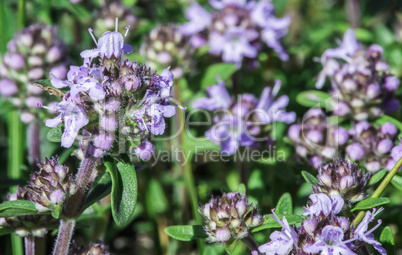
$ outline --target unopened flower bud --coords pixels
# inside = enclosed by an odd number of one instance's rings
[[[391,149],[393,145],[393,142],[389,139],[384,139],[380,141],[377,146],[376,151],[380,154],[384,154],[388,153]]]
[[[358,160],[362,159],[365,153],[364,149],[360,144],[356,143],[349,144],[346,148],[347,155],[354,161],[358,161]]]
[[[243,239],[248,233],[248,228],[260,225],[264,221],[258,213],[256,208],[248,202],[245,196],[240,193],[233,192],[231,193],[224,194],[219,198],[212,198],[210,202],[205,205],[200,207],[200,213],[204,216],[205,220],[204,228],[208,236],[208,240],[211,242],[220,242],[218,243],[227,242],[232,237],[236,239]]]

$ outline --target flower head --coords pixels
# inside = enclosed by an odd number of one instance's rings
[[[212,111],[219,110],[214,118],[215,125],[210,129],[205,134],[208,139],[217,144],[221,145],[222,153],[230,155],[235,153],[240,146],[250,146],[254,149],[268,145],[273,142],[266,130],[275,122],[284,122],[288,124],[293,122],[296,117],[294,112],[286,112],[284,110],[288,103],[289,98],[285,95],[276,98],[280,87],[280,82],[278,79],[273,89],[266,87],[263,91],[259,100],[250,94],[243,94],[238,96],[237,102],[230,96],[225,86],[222,82],[207,88],[208,97],[199,99],[193,102],[193,108],[201,108]]]
[[[246,197],[240,193],[233,192],[231,193],[224,194],[219,198],[212,198],[210,202],[204,205],[199,208],[200,213],[204,216],[205,220],[204,228],[208,236],[208,241],[222,243],[229,241],[231,238],[236,239],[242,239],[248,235],[248,229],[262,224],[263,218],[258,214],[257,209],[253,204],[249,203]]]
[[[222,56],[223,62],[231,62],[240,66],[244,58],[251,59],[255,59],[261,49],[261,44],[264,43],[278,54],[281,60],[285,61],[289,58],[287,54],[280,44],[280,39],[287,34],[287,29],[290,23],[290,17],[279,18],[275,17],[274,10],[272,3],[267,0],[263,0],[256,3],[252,1],[242,0],[230,0],[224,1],[210,0],[209,3],[214,9],[212,13],[205,10],[202,6],[195,2],[186,10],[186,16],[190,21],[181,27],[181,32],[185,35],[189,35],[192,46],[197,48],[206,44],[210,46],[209,52],[213,55]]]

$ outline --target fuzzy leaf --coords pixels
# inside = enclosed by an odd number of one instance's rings
[[[231,63],[217,63],[219,64],[215,64],[208,67],[201,81],[201,85],[202,89],[205,89],[210,86],[218,83],[216,78],[218,78],[224,81],[225,80],[232,76],[233,74],[237,69],[236,65]]]
[[[276,228],[281,228],[281,225],[272,218],[270,217],[274,215],[272,214],[267,214],[269,215],[265,215],[265,220],[262,225],[259,226],[252,229],[251,232],[253,233],[258,232],[265,229]],[[305,218],[299,215],[289,214],[286,215],[276,213],[280,220],[282,220],[285,215],[287,221],[288,221],[289,225],[300,223]]]
[[[317,184],[318,182],[317,178],[308,172],[306,171],[302,171],[302,176],[304,177],[305,181],[311,185],[313,185],[313,186]]]
[[[351,211],[352,212],[358,210],[366,210],[371,208],[380,206],[386,204],[390,203],[390,199],[385,197],[381,197],[379,198],[368,198],[358,203]]]
[[[1,217],[21,216],[26,215],[36,215],[37,213],[35,205],[35,203],[30,201],[20,200],[17,200],[13,201],[7,201],[0,204],[0,217]]]
[[[229,240],[229,241],[225,243],[225,250],[228,254],[232,254],[234,251],[236,247],[238,240],[239,239],[233,239]]]
[[[111,177],[109,173],[105,173],[96,184],[87,197],[83,207],[83,211],[94,203],[98,201],[109,194],[111,190],[112,186],[112,182]]]
[[[396,175],[392,178],[391,182],[394,187],[401,191],[402,191],[402,177],[397,175]]]
[[[369,186],[371,186],[377,183],[382,180],[385,175],[386,175],[387,171],[388,170],[381,170],[371,177],[368,183]]]
[[[380,236],[380,241],[382,245],[385,249],[386,250],[388,255],[394,255],[395,253],[395,242],[393,234],[391,228],[388,226],[384,228]]]
[[[177,240],[184,241],[190,241],[198,239],[206,239],[208,236],[205,232],[202,225],[178,225],[176,226],[170,226],[166,228],[165,229],[165,233],[169,236]]]
[[[47,139],[51,142],[61,142],[61,138],[63,134],[64,130],[64,124],[61,124],[56,127],[51,129],[50,129],[47,135]]]
[[[331,95],[322,91],[310,90],[308,91],[304,91],[300,93],[296,96],[296,101],[301,105],[307,107],[314,107],[327,108],[327,110],[330,106],[330,101],[327,100],[331,100]]]
[[[276,214],[281,214],[285,215],[292,214],[293,209],[292,206],[292,199],[290,194],[288,193],[284,193],[280,198],[276,206],[275,211]]]
[[[137,200],[137,182],[136,173],[134,167],[131,163],[123,162],[118,162],[116,165],[114,160],[109,158],[110,159],[105,160],[105,165],[107,169],[111,176],[112,181],[111,200],[112,215],[115,222],[118,226],[125,226],[132,221]]]

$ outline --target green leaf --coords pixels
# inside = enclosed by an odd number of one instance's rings
[[[59,204],[61,205],[56,205],[53,209],[51,213],[52,217],[56,218],[57,219],[59,218],[63,208],[63,204]]]
[[[232,76],[233,74],[237,69],[236,65],[231,63],[217,63],[219,64],[215,64],[208,67],[201,81],[201,88],[204,89],[212,85],[217,84],[217,78],[218,78],[224,81],[225,80]]]
[[[1,101],[0,99],[0,115],[1,115],[5,114],[9,112],[14,108],[15,110],[15,107],[10,101],[2,99]]]
[[[290,194],[288,193],[284,193],[280,198],[276,206],[275,211],[276,214],[281,214],[285,215],[292,214],[293,210],[292,205],[292,199]]]
[[[382,115],[379,119],[376,120],[376,123],[382,125],[387,122],[391,122],[393,124],[402,132],[402,122],[401,122],[398,120],[392,117],[386,115]]]
[[[391,181],[391,184],[400,191],[402,191],[402,178],[401,176],[395,175]]]
[[[391,228],[388,226],[384,228],[380,236],[380,241],[382,245],[385,249],[387,251],[387,255],[394,255],[395,253],[395,242],[393,234]]]
[[[21,216],[26,215],[34,215],[38,214],[36,210],[35,203],[30,201],[20,200],[17,200],[13,201],[7,201],[0,204],[0,217],[1,217]]]
[[[224,246],[225,246],[225,251],[229,254],[233,254],[234,250],[235,250],[238,240],[239,239],[231,239],[227,242],[226,242]]]
[[[369,186],[371,186],[379,182],[380,181],[381,181],[388,171],[386,170],[381,170],[371,177],[368,183]]]
[[[244,195],[246,195],[246,186],[242,183],[241,182],[238,188],[238,192],[239,192]]]
[[[304,177],[305,181],[311,185],[313,185],[313,186],[317,184],[318,182],[317,178],[308,172],[306,171],[302,171],[302,176]]]
[[[357,204],[351,211],[352,212],[358,210],[366,210],[371,208],[380,206],[386,204],[387,204],[391,201],[390,200],[389,198],[381,197],[379,198],[369,198],[362,201]]]
[[[96,184],[87,197],[83,207],[83,211],[94,203],[98,201],[106,196],[110,193],[112,186],[112,182],[111,177],[109,173],[105,173]]]
[[[64,124],[61,124],[56,127],[51,129],[50,129],[47,135],[47,139],[51,142],[61,142],[61,138],[63,134],[64,130]]]
[[[177,240],[184,241],[190,241],[198,239],[206,239],[208,236],[205,232],[202,225],[178,225],[176,226],[170,226],[166,228],[165,229],[165,233],[169,236]]]
[[[115,222],[118,226],[122,227],[128,225],[132,221],[137,200],[137,182],[136,173],[134,167],[131,163],[123,162],[118,162],[116,166],[114,159],[110,159],[105,160],[105,165],[107,169],[111,176],[112,181],[111,200],[112,215]]]
[[[156,216],[157,214],[164,213],[166,210],[168,206],[168,202],[166,198],[165,193],[162,187],[158,181],[152,178],[153,179],[149,180],[148,186],[148,190],[146,196],[148,213],[153,216]]]
[[[253,233],[258,232],[265,229],[276,228],[281,228],[281,225],[272,218],[270,217],[274,215],[272,214],[267,214],[269,215],[265,215],[265,220],[262,225],[259,226],[252,229],[251,232]],[[282,220],[284,216],[290,225],[300,223],[305,218],[299,215],[289,214],[285,215],[281,214],[277,214],[277,215],[281,221]]]
[[[301,105],[307,107],[318,107],[328,109],[330,109],[330,105],[331,95],[325,92],[321,91],[311,90],[307,90],[309,91],[304,91],[300,93],[296,96],[296,101]]]
[[[8,228],[6,228],[0,227],[0,236],[9,234],[14,233],[14,229]]]

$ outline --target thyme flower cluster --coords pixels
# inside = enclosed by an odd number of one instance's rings
[[[353,255],[358,254],[359,249],[365,245],[370,244],[381,254],[386,254],[386,252],[379,242],[374,239],[372,232],[380,226],[381,220],[370,230],[369,225],[383,209],[373,210],[367,212],[363,220],[356,226],[352,225],[352,217],[338,215],[346,208],[349,208],[350,203],[356,202],[356,196],[361,199],[361,191],[367,183],[367,176],[362,173],[349,163],[340,161],[334,161],[333,165],[327,165],[323,167],[317,177],[321,182],[313,188],[315,192],[309,196],[310,200],[304,215],[309,217],[303,221],[300,227],[291,227],[284,216],[282,220],[278,218],[273,210],[274,218],[282,227],[282,231],[274,231],[270,236],[271,241],[259,247],[258,251],[264,255],[273,254],[283,255],[292,254],[320,254]],[[259,254],[255,250],[252,255]]]
[[[210,111],[214,111],[215,115],[213,119],[215,125],[206,132],[205,136],[213,142],[221,146],[221,150],[223,154],[231,155],[235,153],[240,146],[248,146],[254,149],[263,148],[274,142],[270,135],[270,131],[274,122],[283,122],[289,124],[295,121],[296,117],[295,112],[285,112],[284,108],[288,105],[289,98],[285,95],[276,98],[281,86],[280,80],[277,80],[273,88],[269,87],[265,87],[259,100],[253,94],[243,94],[238,96],[237,100],[230,96],[223,82],[217,84],[207,88],[208,97],[199,99],[193,102],[193,108],[198,109],[204,109]]]
[[[171,117],[176,113],[175,105],[169,102],[173,81],[173,75],[167,68],[159,75],[144,65],[140,65],[136,62],[123,59],[123,55],[132,52],[132,46],[123,43],[129,28],[128,26],[125,37],[117,31],[104,33],[97,43],[94,37],[97,48],[83,51],[81,55],[84,59],[83,66],[71,66],[67,80],[52,79],[52,85],[57,88],[69,88],[62,101],[57,104],[56,109],[59,114],[56,118],[47,121],[46,125],[50,127],[56,127],[63,123],[64,130],[61,142],[63,147],[70,147],[81,131],[81,140],[89,141],[91,152],[95,157],[102,157],[106,151],[110,151],[118,139],[120,134],[128,140],[120,141],[116,149],[129,147],[128,151],[142,159],[148,159],[154,151],[154,147],[148,140],[149,134],[158,135],[163,135],[166,125],[163,117]],[[92,29],[88,29],[92,35]]]
[[[209,47],[209,53],[218,56],[222,56],[222,61],[235,63],[239,66],[241,65],[243,58],[255,59],[262,48],[262,44],[266,44],[270,48],[274,50],[282,61],[288,60],[288,55],[281,45],[280,39],[287,34],[287,29],[290,23],[290,17],[277,18],[274,13],[275,11],[274,7],[269,0],[254,1],[240,0],[210,0],[209,3],[213,8],[213,12],[209,12],[200,5],[194,1],[190,7],[186,10],[186,16],[190,21],[181,27],[181,32],[185,35],[191,36],[191,43],[193,47],[198,48],[207,44]]]
[[[32,81],[49,78],[49,74],[58,78],[62,79],[66,78],[67,71],[67,67],[70,61],[67,56],[67,48],[57,37],[57,28],[44,25],[32,25],[17,33],[13,39],[7,43],[7,51],[4,55],[0,67],[0,94],[8,100],[15,106],[22,110],[21,117],[22,122],[29,123],[33,121],[38,114],[38,103],[51,104],[50,99],[45,97],[41,88],[31,85]]]

